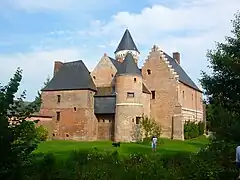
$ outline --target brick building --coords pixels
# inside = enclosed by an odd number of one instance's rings
[[[53,116],[51,123],[47,121],[49,130],[50,128],[53,138],[62,139],[87,140],[103,140],[110,139],[118,141],[134,141],[134,132],[143,114],[153,118],[162,126],[162,136],[177,139],[183,139],[183,125],[185,120],[192,120],[203,121],[203,115],[202,92],[194,83],[185,72],[180,65],[180,54],[175,52],[172,57],[154,45],[141,70],[137,64],[140,53],[135,44],[129,31],[130,30],[126,30],[115,52],[115,58],[108,57],[106,53],[100,60],[92,72],[89,71],[82,60],[64,63],[56,61],[54,68],[54,75],[50,82],[42,91],[42,103],[40,113],[43,116]]]

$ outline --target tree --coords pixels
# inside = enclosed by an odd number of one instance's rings
[[[19,98],[15,99],[15,95],[18,90],[22,77],[22,70],[18,68],[16,72],[13,77],[8,84],[4,86],[0,85],[0,179],[21,179],[21,169],[28,161],[31,153],[37,146],[38,142],[36,130],[35,126],[35,122],[26,121],[26,117],[30,117],[31,114],[36,111],[36,103],[31,103],[25,107],[23,99],[25,99],[25,91]]]
[[[35,98],[34,102],[37,106],[37,110],[35,111],[39,112],[40,111],[41,103],[41,92],[39,91],[38,90],[37,95]],[[50,78],[48,77],[44,83],[44,87],[50,82]]]
[[[240,12],[235,13],[235,18],[232,22],[233,26],[232,34],[234,35],[231,37],[226,37],[226,43],[217,43],[216,50],[211,50],[206,54],[210,62],[213,73],[210,76],[203,72],[203,77],[201,81],[203,87],[207,96],[207,100],[211,107],[211,114],[207,114],[211,119],[211,125],[212,131],[214,131],[216,135],[216,138],[227,141],[240,142],[239,130],[240,128]]]

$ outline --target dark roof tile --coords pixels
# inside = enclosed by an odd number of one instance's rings
[[[122,50],[134,50],[138,52],[139,52],[136,46],[130,33],[128,29],[127,28],[116,50],[115,53]]]
[[[113,114],[115,113],[116,97],[114,96],[109,96],[105,97],[94,97],[94,110],[95,114]]]
[[[63,65],[60,69],[47,85],[46,87],[42,89],[42,91],[46,91],[65,90],[80,90],[87,89],[91,90],[96,91],[96,87],[90,75],[90,73],[85,65],[82,60],[78,60],[80,61],[76,61],[65,63]]]
[[[125,58],[125,59],[121,64],[121,65],[118,70],[117,73],[118,74],[125,74],[138,75],[142,76],[141,72],[134,60],[134,59],[131,53],[128,53]]]
[[[189,86],[198,91],[202,92],[197,86],[191,79],[183,69],[176,61],[176,60],[164,52],[165,57],[166,57],[172,66],[175,71],[176,71],[179,76],[179,81]]]

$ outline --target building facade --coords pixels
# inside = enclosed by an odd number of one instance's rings
[[[39,113],[42,116],[52,116],[51,126],[52,138],[61,139],[86,140],[111,140],[127,142],[136,140],[134,134],[143,115],[153,118],[162,128],[162,136],[175,139],[184,139],[184,132],[183,125],[186,120],[199,121],[203,121],[203,115],[202,92],[195,84],[181,67],[180,62],[180,54],[176,51],[172,57],[167,54],[155,45],[152,48],[142,68],[137,66],[140,53],[128,29],[127,28],[115,52],[115,58],[111,58],[105,53],[91,73],[89,71],[82,60],[64,63],[56,61],[54,67],[54,73],[53,77],[46,87],[42,91],[42,102],[41,109]]]

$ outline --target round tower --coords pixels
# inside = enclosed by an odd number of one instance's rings
[[[118,142],[126,142],[135,141],[137,138],[137,133],[139,125],[138,125],[141,117],[143,113],[143,104],[141,103],[142,93],[142,76],[140,71],[137,65],[134,61],[133,55],[131,53],[127,53],[124,61],[118,71],[116,75],[115,83],[116,99],[115,122],[114,139]]]
[[[135,63],[137,64],[138,62],[139,57],[140,53],[137,48],[130,33],[128,29],[127,28],[116,50],[114,53],[115,53],[115,59],[121,62],[123,62],[128,52],[131,52],[132,55]]]

